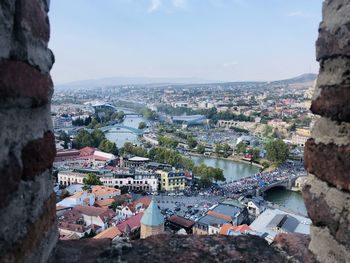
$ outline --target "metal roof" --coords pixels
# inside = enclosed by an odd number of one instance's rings
[[[155,203],[153,199],[152,200],[148,207],[145,211],[143,216],[141,219],[141,223],[148,226],[158,226],[162,224],[164,224],[164,218],[159,209],[156,203]]]

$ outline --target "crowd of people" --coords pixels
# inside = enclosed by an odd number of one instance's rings
[[[269,185],[274,183],[292,179],[301,176],[306,175],[303,165],[300,163],[284,163],[279,167],[275,170],[271,172],[261,172],[249,177],[244,178],[231,182],[221,185],[221,187],[225,192],[227,194],[237,194],[255,190],[259,188],[263,188]]]

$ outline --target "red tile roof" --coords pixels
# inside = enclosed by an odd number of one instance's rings
[[[92,154],[94,153],[96,149],[91,147],[85,147],[79,150],[80,152],[80,156],[94,155]]]
[[[145,197],[142,197],[132,202],[131,204],[127,205],[131,211],[136,212],[136,206],[141,204],[142,206],[142,208],[146,209],[149,205],[151,201],[151,197],[147,196],[143,196]]]
[[[144,213],[142,212],[141,212],[137,214],[118,224],[117,226],[119,230],[123,233],[124,233],[125,229],[126,226],[129,225],[131,230],[132,231],[138,228],[140,228],[141,224],[140,222],[142,217]]]
[[[221,213],[211,210],[209,210],[207,214],[217,218],[220,218],[229,222],[233,220],[232,219],[231,217]]]
[[[167,219],[168,221],[176,224],[180,226],[182,226],[186,228],[190,228],[191,227],[196,223],[183,217],[176,215],[174,215]]]
[[[78,205],[73,208],[74,211],[78,211],[80,213],[88,216],[92,216],[99,217],[105,222],[106,220],[110,220],[112,218],[116,216],[116,214],[113,210],[106,208],[100,208],[89,206],[84,206]]]
[[[234,226],[231,224],[223,224],[220,229],[220,230],[219,234],[223,235],[227,235],[229,230],[231,230],[235,231]]]
[[[105,238],[114,239],[116,237],[121,235],[123,233],[117,228],[119,227],[113,226],[103,231],[94,237],[94,239],[101,239]]]
[[[93,159],[99,161],[106,161],[111,159],[109,158],[108,158],[92,154],[90,155],[84,155],[79,157],[78,159],[82,159],[87,160]]]

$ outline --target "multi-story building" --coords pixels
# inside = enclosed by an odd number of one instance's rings
[[[101,186],[97,185],[98,186],[93,186],[91,190],[92,190],[92,192],[95,196],[96,201],[107,200],[105,199],[110,199],[121,194],[121,193],[120,189],[116,189],[112,187]]]
[[[229,200],[222,201],[221,203],[210,208],[206,214],[196,222],[193,228],[193,234],[202,235],[211,235],[220,233],[220,228],[225,224],[229,223],[237,226],[245,223],[248,219],[248,211],[246,207],[238,202],[234,200]]]
[[[83,179],[88,175],[71,171],[60,171],[58,174],[58,182],[59,184],[64,186],[68,186],[72,184],[83,184]]]
[[[185,188],[186,177],[184,172],[180,171],[157,171],[160,176],[160,186],[161,190],[167,191],[171,191],[184,190]]]
[[[106,186],[117,188],[125,187],[129,190],[158,191],[158,176],[153,173],[128,173],[130,172],[116,173],[110,172],[108,173],[96,174],[100,177],[100,181]],[[83,184],[83,180],[87,175],[87,173],[82,173],[70,171],[60,171],[58,174],[58,184],[66,186],[73,184]]]

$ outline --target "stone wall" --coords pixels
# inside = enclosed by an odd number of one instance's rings
[[[0,262],[45,262],[56,244],[58,235],[55,217],[55,196],[53,192],[51,170],[52,163],[56,153],[50,118],[50,102],[53,91],[53,86],[49,72],[54,62],[54,56],[48,48],[48,43],[50,35],[50,27],[47,14],[49,6],[49,0],[1,0],[0,5],[0,144],[0,216],[1,220],[0,235]]]
[[[313,222],[313,226],[311,230],[311,240],[309,248],[316,256],[320,262],[350,262],[350,0],[326,0],[323,5],[323,19],[319,28],[319,37],[316,44],[317,58],[320,64],[320,69],[316,89],[312,103],[311,110],[314,114],[321,116],[314,126],[311,134],[312,138],[307,141],[305,148],[305,165],[308,172],[312,174],[310,182],[304,187],[303,194],[309,215]]]
[[[101,262],[117,261],[123,255],[127,262],[141,262],[147,257],[152,257],[155,262],[165,262],[173,259],[208,262],[238,261],[242,262],[313,262],[313,256],[297,245],[306,246],[308,242],[302,237],[285,235],[280,237],[278,246],[287,250],[288,254],[273,247],[269,247],[266,242],[257,237],[247,237],[190,236],[186,237],[153,236],[145,240],[139,240],[124,247],[111,247],[107,240],[87,240],[62,242],[56,247],[58,234],[55,216],[55,197],[52,186],[51,168],[55,153],[55,148],[50,117],[50,103],[53,87],[49,72],[54,61],[53,53],[47,47],[50,35],[50,28],[47,14],[50,0],[0,0],[0,182],[0,262],[45,262],[49,260],[59,262],[80,262],[88,255],[85,262],[94,262],[97,257],[101,256]],[[320,63],[320,72],[311,109],[313,113],[321,116],[313,128],[312,135],[305,146],[305,166],[312,175],[311,181],[305,186],[303,193],[308,211],[313,223],[309,247],[320,262],[349,262],[350,254],[350,79],[350,0],[325,0],[323,10],[323,21],[320,25],[319,36],[317,43],[317,59]],[[55,256],[49,256],[56,246]]]
[[[160,234],[164,232],[164,224],[162,224],[158,226],[149,226],[142,224],[141,223],[140,238],[143,239],[144,239],[150,236]]]

